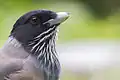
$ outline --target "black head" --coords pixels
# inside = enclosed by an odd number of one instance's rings
[[[12,36],[16,38],[17,40],[23,44],[25,44],[32,40],[39,35],[44,32],[45,32],[51,28],[55,27],[54,28],[51,32],[55,30],[56,28],[61,22],[60,20],[56,19],[58,16],[58,14],[52,11],[46,10],[34,10],[36,11],[32,11],[25,14],[18,19],[14,25],[12,31],[11,30],[11,35],[9,36]],[[65,19],[65,18],[63,15],[64,19]],[[67,15],[66,18],[68,17]],[[59,19],[61,19],[60,17]],[[52,22],[49,22],[50,21]]]
[[[43,32],[47,30],[51,27],[53,26],[49,26],[49,22],[48,24],[42,24],[51,19],[55,19],[57,15],[56,13],[51,11],[45,10],[35,10],[37,11],[32,11],[27,13],[18,19],[15,24],[14,23],[13,30],[11,32],[11,36],[15,37],[16,39],[22,43],[26,43],[33,39],[33,38],[37,36]]]
[[[48,10],[34,10],[36,11],[31,11],[25,14],[18,19],[14,25],[10,35],[11,36],[18,40],[22,45],[27,46],[30,44],[30,45],[33,44],[31,45],[35,44],[34,45],[41,41],[41,44],[45,43],[43,42],[47,43],[54,35],[55,37],[56,31],[57,26],[68,18],[68,13],[64,12],[60,12],[58,13]],[[40,44],[39,45],[40,47]]]

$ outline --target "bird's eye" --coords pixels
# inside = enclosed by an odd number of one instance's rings
[[[37,16],[33,16],[30,21],[32,25],[33,24],[39,24],[40,20]]]

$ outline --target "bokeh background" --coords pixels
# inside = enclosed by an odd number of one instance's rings
[[[11,30],[13,25],[18,18],[25,13],[31,10],[44,9],[49,9],[57,12],[60,11],[70,12],[70,17],[65,23],[61,25],[57,43],[57,49],[59,53],[60,57],[61,65],[62,65],[61,80],[120,80],[120,50],[120,0],[0,0],[0,47],[2,47],[7,39]]]

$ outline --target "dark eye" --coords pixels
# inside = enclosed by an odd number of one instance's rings
[[[39,24],[40,23],[40,19],[36,16],[32,16],[31,21],[30,19],[31,24]]]

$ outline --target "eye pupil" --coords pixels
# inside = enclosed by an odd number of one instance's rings
[[[38,18],[34,16],[33,18],[32,16],[31,23],[34,24],[38,24],[39,23],[39,19]]]

